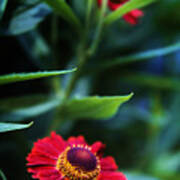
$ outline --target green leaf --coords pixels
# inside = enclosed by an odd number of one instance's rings
[[[2,179],[3,180],[7,180],[7,179],[2,171],[0,169],[0,176]]]
[[[48,71],[40,72],[24,73],[17,73],[6,75],[0,76],[0,85],[5,84],[16,82],[29,80],[41,78],[46,77],[52,76],[56,76],[58,75],[70,73],[75,71],[77,69],[72,69],[72,70],[56,71]]]
[[[1,19],[3,15],[8,1],[6,0],[1,0],[0,3],[0,19]]]
[[[128,180],[160,180],[158,178],[149,176],[142,173],[136,172],[124,172],[124,173],[126,176]]]
[[[170,177],[177,173],[179,169],[180,163],[180,152],[179,152],[175,154],[164,154],[158,157],[152,165],[150,170],[156,175],[164,174],[162,175],[165,177]]]
[[[145,51],[146,52],[140,52],[132,55],[119,57],[114,59],[108,60],[102,65],[101,64],[101,69],[104,69],[118,65],[122,65],[136,62],[143,61],[157,57],[162,56],[164,56],[170,54],[179,50],[180,50],[180,42],[178,42],[174,44],[169,46],[157,49]]]
[[[33,62],[35,64],[41,69],[53,69],[54,67],[53,65],[54,63],[55,62],[50,60],[52,56],[52,52],[51,51],[50,46],[46,41],[42,34],[37,31],[38,30],[27,33],[18,37],[18,39],[23,47],[24,47],[26,54],[27,52],[28,58],[30,55],[30,58]]]
[[[81,29],[81,24],[79,20],[74,13],[70,7],[66,2],[67,1],[61,0],[44,0],[54,11],[56,13],[59,15],[67,21],[76,28],[77,31],[80,31]]]
[[[104,23],[106,24],[104,25],[109,25],[113,23],[113,22],[117,20],[127,13],[135,9],[144,7],[153,2],[157,0],[132,0],[130,1],[129,1],[126,3],[121,7],[115,11],[114,11],[108,15],[105,19]]]
[[[65,117],[73,119],[80,118],[85,118],[100,119],[109,118],[113,116],[117,111],[120,105],[124,103],[130,99],[133,95],[133,93],[130,94],[126,96],[124,96],[101,97],[97,96],[91,97],[87,97],[80,99],[73,99],[67,102],[64,107],[62,113],[63,113]]]
[[[51,9],[45,4],[41,3],[32,8],[22,12],[22,13],[19,14],[14,16],[10,22],[9,27],[9,33],[13,35],[16,35],[24,33],[29,31],[35,28],[36,28],[37,25],[44,20],[44,19],[51,11]]]
[[[127,82],[130,82],[135,84],[141,86],[148,88],[155,88],[163,90],[169,90],[180,91],[180,83],[179,79],[167,77],[165,77],[153,75],[142,73],[144,74],[132,73],[133,72],[125,74],[123,77],[120,77],[122,81],[123,80]]]
[[[28,124],[22,124],[10,123],[0,122],[0,133],[6,133],[4,132],[19,130],[29,128],[31,125],[32,127],[33,122],[31,122]]]
[[[0,104],[0,120],[3,121],[21,121],[25,119],[34,117],[47,112],[51,110],[59,105],[60,101],[59,99],[54,97],[50,97],[47,95],[28,95],[30,96],[14,97],[16,98],[1,99]]]

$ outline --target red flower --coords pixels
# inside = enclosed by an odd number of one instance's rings
[[[61,136],[58,135],[54,132],[52,132],[50,137],[46,137],[36,142],[31,152],[28,156],[27,159],[28,172],[33,173],[32,178],[36,179],[45,180],[127,180],[125,176],[120,172],[117,171],[117,166],[113,158],[110,156],[102,158],[102,151],[106,146],[100,142],[96,142],[90,146],[86,142],[83,136],[74,137],[70,137],[67,141],[63,140]]]
[[[143,16],[143,12],[137,9],[134,10],[124,15],[123,17],[125,21],[133,25],[137,24],[137,22],[139,17]],[[113,11],[119,8],[120,7],[129,0],[108,0],[108,4],[109,8]],[[99,6],[101,6],[102,2],[102,0],[97,0]]]

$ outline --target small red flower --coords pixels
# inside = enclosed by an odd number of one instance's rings
[[[124,15],[123,17],[125,21],[133,25],[137,24],[138,20],[139,17],[143,16],[143,12],[137,9],[134,10]],[[112,11],[116,10],[129,0],[108,0],[108,5],[111,11],[112,9]],[[103,5],[102,4],[102,0],[97,0],[99,6]]]
[[[36,179],[45,180],[127,180],[123,173],[117,171],[117,166],[113,158],[114,157],[109,156],[104,158],[102,156],[102,151],[106,146],[100,142],[96,142],[90,146],[86,142],[83,136],[74,137],[70,137],[67,141],[63,140],[61,136],[58,135],[54,132],[52,132],[50,137],[46,137],[34,143],[34,146],[31,152],[28,156],[27,159],[28,172],[32,173],[32,178]]]

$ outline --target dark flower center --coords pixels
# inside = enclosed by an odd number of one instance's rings
[[[117,4],[125,2],[127,0],[111,0],[112,3],[117,3]]]
[[[76,166],[86,171],[92,171],[96,169],[97,161],[95,155],[93,154],[87,149],[76,147],[71,149],[70,149],[67,154],[67,159],[71,164],[72,166]]]
[[[70,180],[95,180],[98,176],[101,170],[100,161],[99,157],[92,153],[90,147],[81,145],[72,145],[74,146],[69,146],[62,152],[58,158],[56,166],[56,169],[60,171],[63,176]]]

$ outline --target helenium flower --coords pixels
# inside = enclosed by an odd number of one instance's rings
[[[28,172],[32,173],[32,178],[36,179],[45,180],[127,180],[124,174],[117,171],[117,166],[113,157],[109,156],[104,158],[102,156],[102,152],[105,147],[105,145],[98,141],[91,145],[87,144],[83,136],[71,137],[66,141],[60,136],[53,132],[52,132],[50,137],[46,137],[35,142],[32,150],[27,157]]]
[[[138,20],[139,17],[143,16],[143,12],[137,9],[134,10],[124,15],[123,17],[125,21],[133,25],[137,24]],[[108,5],[109,9],[113,11],[118,9],[119,8],[125,3],[129,1],[130,0],[108,0]],[[97,0],[99,7],[101,6],[102,2],[102,0]]]

